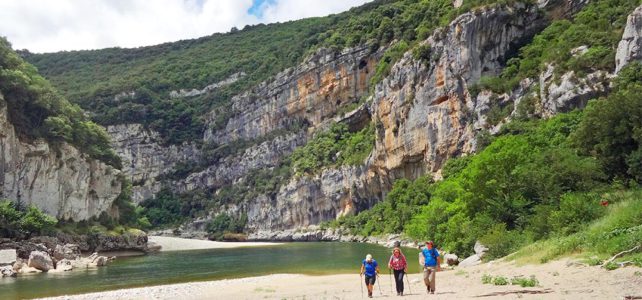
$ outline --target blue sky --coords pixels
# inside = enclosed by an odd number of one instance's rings
[[[152,0],[55,0],[0,0],[0,36],[7,37],[15,49],[27,49],[33,52],[52,52],[64,50],[74,50],[97,49],[109,47],[137,47],[205,36],[218,32],[227,32],[233,27],[242,28],[246,25],[261,23],[272,23],[326,15],[341,12],[372,0]]]
[[[276,2],[276,0],[256,0],[252,1],[254,2],[252,6],[248,9],[248,13],[257,17],[260,18],[263,16],[263,10],[261,10],[262,6],[265,4],[270,5],[274,5]]]

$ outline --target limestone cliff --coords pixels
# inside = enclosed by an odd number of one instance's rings
[[[518,5],[507,9],[493,8],[477,13],[468,13],[459,17],[447,27],[437,32],[423,43],[431,47],[431,60],[417,61],[408,53],[393,68],[390,76],[377,86],[374,105],[374,120],[377,130],[377,141],[373,155],[374,159],[373,165],[382,176],[414,178],[428,172],[437,172],[448,158],[464,153],[469,153],[475,150],[475,132],[472,123],[472,114],[477,104],[468,91],[468,87],[477,82],[482,75],[497,75],[511,52],[515,51],[527,38],[532,36],[546,25],[546,20],[536,7]]]
[[[445,160],[453,156],[474,151],[476,134],[473,113],[481,104],[468,93],[468,87],[478,81],[482,75],[495,75],[499,73],[509,55],[548,23],[546,16],[537,7],[518,5],[506,8],[491,8],[462,15],[445,28],[438,31],[425,42],[431,47],[431,61],[418,61],[409,53],[392,67],[390,75],[377,85],[369,110],[377,131],[375,148],[369,159],[361,166],[324,170],[316,176],[293,178],[273,197],[263,196],[244,204],[221,209],[230,213],[241,211],[247,212],[249,221],[248,228],[253,231],[292,229],[315,224],[345,214],[366,209],[382,199],[396,178],[413,178],[425,174],[438,172]],[[245,115],[261,115],[247,109]],[[279,107],[276,98],[271,107]]]
[[[162,145],[161,140],[158,133],[144,128],[141,124],[125,124],[121,125],[106,127],[111,137],[114,148],[123,161],[123,171],[129,178],[132,183],[132,198],[134,202],[138,203],[148,198],[152,198],[161,188],[161,184],[157,178],[162,175],[171,172],[177,163],[197,159],[201,153],[193,143],[188,143],[178,146],[173,145],[168,147]]]
[[[121,172],[103,163],[89,158],[71,145],[63,143],[55,147],[43,140],[24,141],[19,138],[14,127],[10,122],[7,115],[7,104],[0,94],[0,194],[4,197],[14,200],[18,200],[25,204],[33,204],[47,213],[61,219],[79,221],[84,220],[110,210],[115,199],[120,193],[121,185],[118,177]]]
[[[372,121],[376,129],[376,144],[369,158],[359,166],[346,166],[321,170],[316,175],[291,178],[273,194],[263,195],[238,203],[229,203],[217,208],[207,216],[182,227],[188,230],[203,230],[208,218],[224,211],[232,215],[247,214],[249,221],[247,227],[250,231],[285,230],[307,226],[366,209],[382,199],[397,178],[415,178],[424,174],[438,175],[443,164],[449,158],[475,151],[477,134],[483,130],[496,131],[501,124],[488,124],[487,115],[493,102],[513,108],[503,123],[516,114],[518,104],[531,96],[537,98],[536,113],[543,117],[585,105],[588,100],[608,91],[611,75],[605,72],[596,72],[580,78],[573,73],[562,74],[558,79],[553,76],[553,66],[539,77],[524,80],[518,89],[502,95],[496,95],[486,90],[472,96],[468,90],[483,76],[497,75],[517,50],[555,18],[565,17],[579,10],[587,1],[560,0],[556,1],[539,1],[539,6],[522,4],[506,5],[483,8],[461,15],[447,26],[438,30],[422,43],[430,48],[428,57],[416,58],[410,51],[394,64],[389,75],[374,87],[369,86],[370,79],[385,48],[374,51],[366,46],[337,51],[321,49],[298,66],[280,73],[270,80],[233,98],[229,119],[221,129],[215,122],[219,110],[208,114],[208,127],[203,138],[203,142],[220,145],[237,141],[260,141],[238,153],[233,154],[169,184],[178,192],[200,189],[215,190],[225,185],[242,183],[244,178],[256,170],[273,168],[296,148],[304,144],[310,136],[331,122],[344,122],[353,128],[359,128]],[[178,162],[200,157],[200,152],[190,145],[167,149],[155,142],[154,133],[130,126],[109,128],[124,160],[125,172],[140,184],[136,197],[141,200],[154,194],[159,188],[157,178],[171,171]],[[349,104],[359,102],[369,96],[368,103],[348,114],[338,113]],[[276,130],[286,130],[286,134],[270,137]]]
[[[303,122],[313,127],[317,126],[327,119],[334,117],[340,107],[350,103],[358,102],[367,92],[367,87],[381,52],[372,53],[368,47],[360,47],[346,49],[340,52],[327,49],[321,49],[296,68],[288,69],[276,75],[274,80],[262,83],[257,87],[233,99],[232,116],[223,130],[206,130],[204,141],[227,142],[238,139],[246,139],[250,140],[264,135],[276,129],[285,128],[296,122]],[[214,126],[210,119],[210,127]]]
[[[624,66],[633,61],[638,61],[642,60],[642,6],[636,9],[633,13],[628,16],[627,23],[622,39],[618,46],[616,57],[616,73],[620,71]]]

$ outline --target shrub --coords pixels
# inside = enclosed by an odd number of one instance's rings
[[[54,217],[48,215],[32,205],[22,208],[17,207],[15,203],[8,200],[2,200],[0,203],[0,237],[17,238],[27,238],[33,235],[46,234],[52,232],[57,221]]]
[[[502,276],[498,276],[494,278],[492,283],[495,285],[508,285],[509,283],[509,282],[507,278]]]
[[[232,217],[225,213],[221,213],[215,217],[209,222],[207,226],[207,230],[210,235],[209,238],[213,240],[220,240],[224,238],[226,234],[233,234],[242,233],[247,223],[247,215],[244,214],[237,218]],[[235,235],[229,235],[231,237]]]
[[[491,284],[493,280],[493,277],[491,275],[487,274],[483,274],[481,278],[482,283],[485,284]]]
[[[519,277],[515,277],[511,279],[511,285],[518,285],[522,287],[534,287],[539,285],[539,282],[533,274],[530,278]]]

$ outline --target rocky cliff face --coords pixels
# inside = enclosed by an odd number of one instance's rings
[[[114,148],[122,160],[123,166],[123,172],[128,176],[132,183],[133,200],[137,203],[154,196],[161,188],[161,184],[158,179],[158,176],[172,172],[177,163],[198,159],[200,152],[194,144],[188,143],[178,146],[173,145],[168,147],[161,145],[161,140],[158,133],[144,128],[141,124],[127,124],[125,125],[108,126],[107,130],[111,137]]]
[[[633,61],[638,61],[642,60],[642,6],[636,9],[627,19],[627,24],[621,41],[618,46],[616,57],[616,73],[618,73],[624,66]]]
[[[220,188],[221,186],[228,185],[258,169],[266,169],[276,167],[283,158],[290,154],[298,147],[304,145],[307,140],[307,135],[303,132],[291,133],[275,137],[275,138],[247,148],[243,153],[226,157],[215,164],[202,171],[190,174],[184,179],[174,182],[173,185],[177,191],[182,192],[190,191],[201,188]]]
[[[518,5],[508,9],[494,8],[476,13],[468,13],[459,17],[447,27],[437,32],[424,43],[431,48],[430,60],[416,60],[408,53],[392,69],[391,75],[376,87],[375,100],[373,104],[374,120],[377,130],[377,139],[373,157],[373,166],[381,176],[413,178],[423,174],[437,172],[448,158],[474,151],[476,131],[473,126],[472,112],[480,105],[468,92],[468,88],[482,76],[497,75],[511,52],[515,51],[523,42],[544,27],[547,19],[536,8]]]
[[[9,121],[7,115],[7,105],[2,95],[0,96],[0,194],[4,197],[14,200],[19,200],[25,204],[33,204],[47,213],[61,219],[79,221],[84,220],[110,210],[115,199],[120,193],[121,187],[118,179],[119,171],[101,162],[89,158],[74,147],[64,143],[55,148],[43,140],[23,141],[19,139],[13,126]]]
[[[372,53],[368,47],[359,47],[337,52],[327,49],[321,49],[299,66],[279,73],[274,80],[263,83],[254,89],[233,99],[232,117],[227,123],[225,129],[216,131],[211,129],[207,130],[204,137],[205,141],[213,141],[219,143],[227,142],[238,139],[252,140],[276,129],[285,128],[296,122],[303,122],[314,127],[319,125],[325,120],[334,116],[339,108],[349,103],[357,102],[366,94],[369,80],[372,75],[381,52]],[[213,121],[209,120],[211,128]],[[214,113],[210,119],[214,120]]]

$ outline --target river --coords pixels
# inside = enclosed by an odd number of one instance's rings
[[[198,281],[248,277],[282,273],[320,275],[344,273],[358,273],[361,261],[367,253],[371,253],[377,261],[382,262],[382,272],[387,272],[385,268],[390,254],[390,249],[380,246],[361,243],[312,242],[308,243],[290,243],[261,247],[248,247],[232,249],[217,249],[165,252],[141,256],[119,258],[107,267],[87,270],[77,270],[61,273],[26,275],[15,278],[0,278],[0,299],[23,299],[93,292],[136,287]],[[417,250],[404,248],[404,253],[408,258],[411,272],[418,272]]]

